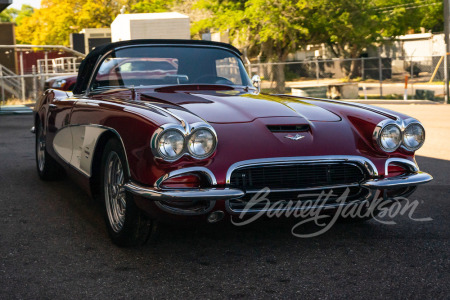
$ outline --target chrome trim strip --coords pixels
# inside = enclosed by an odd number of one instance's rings
[[[175,119],[180,122],[184,129],[187,131],[189,130],[189,124],[182,118],[171,112],[167,109],[148,103],[144,103],[144,106],[150,107],[150,108],[161,111],[167,114]]]
[[[361,156],[331,155],[326,156],[317,156],[295,157],[285,157],[269,158],[255,159],[237,162],[231,165],[227,171],[226,180],[226,184],[230,184],[230,181],[232,172],[238,169],[246,167],[262,165],[279,165],[312,163],[342,162],[352,162],[357,163],[363,167],[364,167],[371,177],[378,177],[378,171],[375,165],[367,158]]]
[[[394,164],[399,164],[399,165],[407,167],[411,173],[417,173],[419,170],[419,168],[416,163],[406,159],[400,158],[390,158],[386,160],[385,165],[385,176],[388,175],[388,168],[389,164],[393,163]]]
[[[389,178],[381,179],[374,179],[363,182],[360,186],[372,189],[393,189],[410,186],[415,186],[420,184],[424,184],[434,179],[430,174],[423,172],[417,172],[419,173],[398,176]]]

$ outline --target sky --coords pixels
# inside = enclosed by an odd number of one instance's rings
[[[40,6],[41,0],[13,0],[13,3],[7,8],[13,8],[20,9],[23,4],[27,4],[32,6],[36,8],[39,8]]]

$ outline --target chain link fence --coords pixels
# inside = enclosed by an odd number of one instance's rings
[[[444,69],[443,62],[440,56],[419,57],[409,57],[391,58],[377,57],[350,59],[310,59],[302,61],[262,63],[251,63],[246,65],[250,75],[259,74],[262,79],[262,91],[272,93],[291,93],[295,95],[301,95],[321,98],[346,99],[358,99],[362,98],[373,99],[404,99],[406,93],[407,99],[422,99],[438,101],[443,100],[444,94]]]
[[[414,56],[399,58],[386,58],[376,57],[352,59],[309,59],[302,61],[262,63],[250,63],[246,65],[251,76],[257,74],[262,78],[262,91],[270,93],[283,93],[321,98],[344,99],[404,99],[406,93],[407,99],[423,99],[437,101],[443,100],[444,94],[444,64],[441,56],[422,57]],[[79,64],[72,58],[60,59],[55,66],[39,62],[39,68],[33,68],[28,74],[16,75],[0,65],[0,105],[10,98],[35,100],[39,94],[46,88],[45,83],[47,79],[57,76],[66,75],[75,75]]]

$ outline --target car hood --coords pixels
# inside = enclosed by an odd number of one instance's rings
[[[281,97],[261,94],[257,95],[245,93],[240,94],[235,91],[198,91],[193,92],[156,93],[146,93],[141,96],[141,100],[147,100],[157,104],[171,104],[167,109],[173,110],[174,113],[183,117],[184,113],[188,112],[197,116],[211,123],[242,123],[251,122],[256,119],[261,118],[286,117],[296,117],[308,121],[337,122],[341,120],[339,116],[332,112],[319,106],[302,101],[298,99]]]

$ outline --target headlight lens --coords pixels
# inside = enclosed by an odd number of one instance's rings
[[[195,157],[199,158],[203,158],[207,157],[212,154],[215,149],[216,145],[216,139],[214,135],[210,130],[206,129],[198,129],[192,133],[188,141],[188,149],[191,154]]]
[[[379,141],[381,147],[384,151],[388,152],[392,152],[394,151],[400,146],[402,137],[400,128],[396,125],[391,124],[383,128],[380,134]]]
[[[409,150],[414,151],[418,149],[423,145],[425,138],[425,131],[423,127],[419,124],[415,123],[411,124],[405,129],[403,137],[403,143],[405,147]]]
[[[65,86],[66,82],[67,81],[63,79],[61,80],[57,80],[53,83],[52,87],[57,88],[61,88]]]
[[[159,139],[158,146],[158,150],[161,155],[162,156],[167,159],[174,159],[178,157],[183,153],[184,143],[184,137],[179,131],[175,130],[168,130],[163,133]]]

